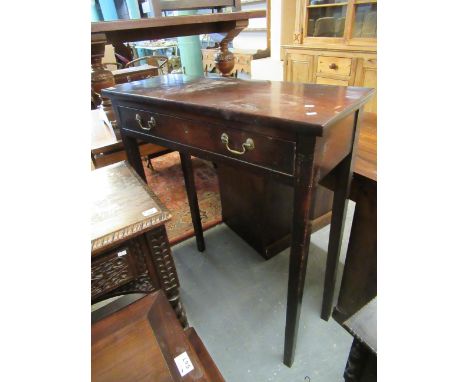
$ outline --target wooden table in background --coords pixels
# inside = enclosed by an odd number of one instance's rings
[[[158,291],[120,309],[120,300],[115,301],[92,313],[93,316],[100,316],[101,320],[92,317],[92,382],[132,382],[143,381],[166,382],[184,381],[211,382],[224,382],[223,378],[204,345],[193,328],[182,329],[164,294]],[[185,352],[194,368],[182,377],[174,359]]]
[[[346,382],[377,382],[377,296],[341,324],[354,338],[349,354],[343,377]]]
[[[166,295],[177,314],[182,325],[187,325],[185,312],[180,302],[179,293],[179,282],[164,224],[171,218],[170,213],[153,192],[140,178],[127,162],[120,162],[91,172],[92,217],[91,222],[91,302],[95,303],[111,297],[132,293],[148,293],[161,289]]]
[[[337,305],[333,311],[333,318],[341,323],[360,309],[377,295],[377,116],[372,113],[364,113],[358,144],[356,157],[349,198],[356,203],[351,230],[338,299]],[[328,320],[332,311],[332,306],[339,255],[335,257],[328,255],[322,309],[322,318]],[[330,188],[334,188],[333,183]]]
[[[146,64],[138,66],[120,69],[113,70],[112,73],[116,84],[140,80],[156,76],[159,74],[158,68],[155,66]]]
[[[339,252],[345,217],[345,205],[349,191],[354,153],[354,143],[357,139],[362,108],[374,93],[373,89],[266,81],[245,81],[232,78],[212,78],[169,75],[116,86],[103,90],[103,95],[111,99],[120,126],[122,138],[130,163],[141,177],[145,178],[137,140],[159,144],[179,151],[199,250],[205,247],[190,157],[192,155],[218,163],[224,162],[245,170],[270,175],[294,188],[292,227],[285,334],[284,363],[289,366],[293,364],[310,240],[309,214],[314,207],[314,197],[319,181],[336,167],[337,172],[329,250],[332,256]]]

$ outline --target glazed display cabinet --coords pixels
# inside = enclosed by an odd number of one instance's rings
[[[377,0],[297,0],[294,37],[292,45],[283,45],[285,62],[284,69],[284,80],[295,82],[325,84],[347,86],[359,86],[377,88]],[[377,97],[375,96],[364,109],[369,112],[377,113]]]

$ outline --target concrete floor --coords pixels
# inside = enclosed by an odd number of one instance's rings
[[[332,319],[328,322],[321,320],[320,315],[329,226],[313,234],[311,240],[309,259],[295,360],[292,369],[282,364],[289,249],[266,261],[225,225],[221,224],[205,232],[206,251],[202,254],[197,251],[194,238],[172,247],[181,285],[181,298],[186,310],[190,325],[195,328],[227,382],[304,381],[323,382],[341,381],[348,354],[353,338]],[[345,253],[355,203],[350,202],[348,209],[345,239],[341,255],[341,264]],[[342,266],[337,279],[341,279]]]

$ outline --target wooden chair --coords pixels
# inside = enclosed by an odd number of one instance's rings
[[[140,65],[143,60],[145,60],[148,65],[155,66],[158,70],[158,74],[167,74],[168,70],[168,57],[160,55],[154,55],[152,56],[146,56],[140,57],[129,62],[125,65],[125,69],[126,68],[132,67]]]

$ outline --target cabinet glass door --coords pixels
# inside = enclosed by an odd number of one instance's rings
[[[352,31],[352,38],[377,38],[377,1],[367,1],[355,0],[355,10],[353,26]]]
[[[338,0],[309,0],[309,4],[307,7],[307,22],[306,29],[307,27],[306,36],[309,37],[343,37],[348,1]]]

